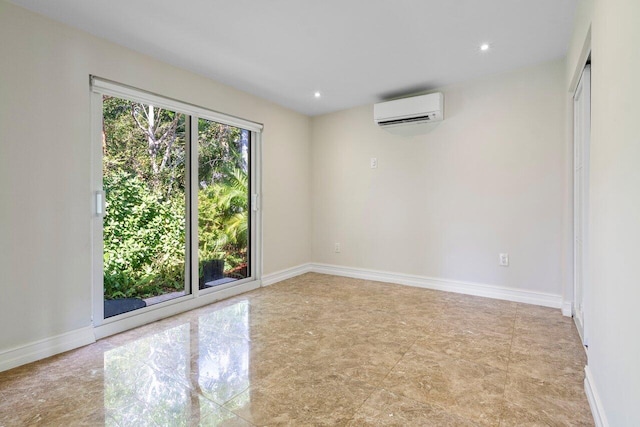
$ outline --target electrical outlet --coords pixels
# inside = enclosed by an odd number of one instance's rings
[[[373,157],[371,157],[370,162],[370,166],[373,170],[374,169],[378,167],[378,163],[377,158]]]
[[[499,256],[499,265],[502,266],[508,266],[509,264],[509,254],[507,253],[500,253]]]
[[[340,253],[341,251],[341,244],[339,243],[335,243],[334,250],[335,253]]]

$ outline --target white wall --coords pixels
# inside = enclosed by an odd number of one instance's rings
[[[638,332],[640,325],[637,309],[640,298],[640,266],[638,262],[640,235],[640,141],[640,52],[637,45],[640,40],[640,3],[636,0],[585,0],[581,3],[567,65],[567,73],[569,81],[579,66],[578,57],[586,36],[586,30],[591,23],[592,69],[592,112],[590,222],[590,285],[585,316],[585,324],[589,332],[588,366],[592,376],[592,388],[599,400],[597,410],[601,411],[610,426],[640,426],[640,341]]]
[[[374,125],[371,105],[312,118],[313,259],[317,262],[478,283],[562,295],[562,245],[566,149],[565,145],[564,62],[560,60],[530,68],[445,88],[445,121],[423,126],[428,132],[412,136],[402,136]],[[511,265],[507,268],[498,266],[499,252],[509,252]],[[378,169],[369,169],[370,157],[378,157]],[[334,253],[334,242],[342,243],[341,253]]]
[[[91,319],[90,196],[90,112],[89,75],[92,74],[219,111],[265,124],[263,136],[263,172],[264,274],[310,262],[309,133],[309,118],[205,78],[181,70],[0,1],[0,153],[0,351],[90,325]]]

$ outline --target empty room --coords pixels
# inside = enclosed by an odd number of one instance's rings
[[[0,0],[0,426],[267,426],[640,426],[640,322],[634,313],[640,299],[640,102],[640,1],[631,0],[202,1]]]

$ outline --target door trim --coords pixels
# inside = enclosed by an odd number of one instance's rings
[[[586,64],[575,90],[573,100],[573,144],[574,148],[573,163],[573,223],[574,227],[573,238],[573,295],[572,314],[583,344],[587,345],[588,337],[585,321],[585,308],[588,304],[586,296],[589,282],[588,274],[589,214],[589,165],[591,116],[591,69],[590,64]],[[582,110],[575,108],[581,99],[586,101]],[[577,129],[580,124],[583,130]],[[577,250],[580,245],[581,251]],[[578,141],[579,136],[583,137]],[[580,285],[580,292],[577,291]],[[583,117],[578,117],[579,113]]]

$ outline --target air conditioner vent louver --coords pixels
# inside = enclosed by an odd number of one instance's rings
[[[377,122],[381,126],[387,126],[394,125],[407,124],[419,122],[431,121],[433,119],[429,116],[420,116],[416,117],[404,119],[393,120],[383,121]]]
[[[438,121],[443,119],[443,94],[439,93],[424,95],[374,104],[374,122],[383,127],[406,125]]]

